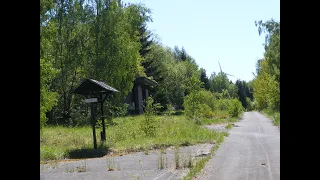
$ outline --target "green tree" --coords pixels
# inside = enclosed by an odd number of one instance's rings
[[[254,81],[254,97],[257,102],[258,109],[269,108],[280,111],[280,22],[277,22],[272,19],[265,22],[260,21],[255,23],[258,28],[259,35],[266,32],[265,41],[265,48],[264,59],[258,60],[257,65],[257,75]]]
[[[49,111],[56,105],[57,101],[57,93],[55,92],[51,92],[49,89],[49,84],[50,80],[54,78],[56,71],[52,66],[50,62],[43,59],[40,59],[40,131],[44,125],[45,125],[47,120],[46,113]]]
[[[190,60],[183,61],[175,58],[175,51],[168,47],[164,47],[160,44],[154,44],[149,54],[147,54],[146,59],[150,64],[153,71],[153,79],[159,83],[155,88],[155,100],[160,103],[165,109],[167,104],[171,104],[177,109],[183,108],[184,96],[194,90],[197,90],[201,88],[200,73],[198,66],[194,61]],[[190,59],[192,59],[189,55]]]
[[[261,33],[266,33],[265,38],[265,52],[264,56],[268,59],[269,71],[270,74],[275,75],[276,80],[280,85],[280,21],[278,22],[273,19],[272,19],[265,22],[261,21],[255,22],[255,23],[258,28],[259,35],[263,34]]]
[[[52,17],[50,23],[55,34],[50,38],[54,39],[51,44],[54,50],[50,53],[52,57],[54,57],[53,66],[60,71],[59,72],[56,77],[51,83],[54,90],[59,93],[58,99],[58,103],[51,113],[51,119],[55,122],[65,122],[72,123],[71,118],[73,111],[74,101],[72,91],[82,77],[87,77],[87,73],[85,69],[88,61],[90,61],[90,57],[86,57],[86,49],[90,47],[89,34],[89,19],[93,20],[93,12],[89,7],[84,5],[84,1],[78,0],[71,0],[67,1],[61,0],[55,2],[54,8],[51,13]]]
[[[144,69],[140,62],[144,59],[140,55],[141,44],[139,40],[139,26],[144,19],[141,19],[141,14],[143,10],[147,10],[139,5],[132,4],[127,6],[116,0],[107,1],[97,0],[93,6],[97,9],[96,11],[95,20],[92,25],[92,30],[90,34],[95,43],[89,50],[88,54],[93,54],[93,57],[89,63],[88,70],[90,73],[90,77],[104,82],[121,91],[115,94],[108,99],[114,107],[113,109],[117,109],[116,107],[120,107],[125,108],[123,100],[132,89],[134,80],[136,76],[145,76]]]
[[[57,73],[57,69],[53,68],[52,57],[49,55],[53,48],[49,45],[53,40],[49,38],[53,33],[52,29],[52,25],[48,22],[50,19],[49,11],[53,8],[53,2],[50,0],[41,0],[40,3],[40,131],[47,122],[47,118],[46,114],[56,105],[57,101],[57,93],[52,91],[50,84],[51,80],[55,77]]]
[[[214,71],[211,75],[210,79],[211,83],[211,85],[210,90],[213,92],[223,93],[222,92],[223,89],[227,89],[228,85],[229,85],[229,81],[226,74],[224,73],[219,72],[217,75]]]
[[[237,80],[236,83],[236,85],[238,89],[237,93],[240,101],[241,102],[243,107],[246,108],[248,107],[248,102],[247,98],[251,99],[252,101],[253,95],[252,97],[252,93],[247,82],[246,84],[246,81],[243,81]]]
[[[185,61],[194,62],[194,59],[188,54],[183,46],[182,45],[181,51],[178,46],[175,46],[172,51],[174,58],[178,61]]]
[[[203,82],[203,86],[201,86],[207,90],[211,89],[210,88],[209,79],[206,74],[206,70],[202,68],[200,68],[201,75],[200,78],[201,82]]]
[[[140,50],[139,51],[139,52],[141,56],[141,57],[145,57],[146,55],[151,49],[150,45],[153,43],[152,39],[150,39],[152,36],[151,32],[147,30],[146,24],[144,23],[145,24],[141,24],[139,28],[139,37],[141,45],[142,46]]]
[[[210,89],[211,92],[221,93],[224,91],[222,90],[227,90],[230,97],[231,98],[236,98],[238,97],[237,92],[238,90],[236,85],[229,81],[229,80],[226,74],[222,72],[219,72],[217,75],[214,71],[209,79]]]
[[[123,5],[121,1],[113,0],[109,1],[97,0],[93,1],[73,0],[44,1],[44,0],[40,2],[40,57],[45,61],[51,61],[53,68],[57,69],[57,75],[48,82],[50,89],[58,93],[58,103],[50,113],[50,119],[54,122],[60,122],[64,123],[79,119],[78,115],[89,112],[87,108],[83,103],[83,99],[71,93],[74,88],[82,78],[93,78],[107,83],[121,91],[108,99],[116,106],[123,106],[123,99],[132,88],[134,79],[137,76],[144,75],[144,69],[141,64],[142,58],[139,52],[141,48],[141,44],[139,40],[139,27],[146,19],[142,18],[141,14],[148,14],[148,9],[140,5]]]
[[[261,63],[261,71],[254,81],[254,94],[253,92],[254,97],[257,102],[257,108],[260,110],[267,108],[275,109],[276,110],[280,110],[280,90],[279,85],[276,80],[274,76],[270,75],[268,72],[268,65],[267,60],[263,60]]]

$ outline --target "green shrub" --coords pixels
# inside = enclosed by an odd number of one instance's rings
[[[274,125],[279,126],[280,126],[280,112],[269,108],[268,109],[264,109],[262,110],[263,114],[264,114],[273,120]]]
[[[254,110],[254,106],[255,106],[254,102],[252,101],[251,100],[249,97],[246,97],[247,107],[247,111],[251,111]]]
[[[211,92],[201,89],[203,90],[198,91],[194,91],[187,95],[184,99],[184,103],[183,105],[185,109],[185,115],[192,118],[197,117],[211,117],[213,116],[214,104],[215,98]]]
[[[226,99],[229,99],[230,97],[230,95],[227,89],[223,89],[221,95],[222,93],[222,97]]]
[[[214,114],[211,108],[206,104],[199,104],[199,115],[200,113],[201,117],[210,118],[214,117]]]
[[[166,105],[167,109],[165,112],[162,113],[165,115],[171,115],[175,114],[175,108],[172,104],[168,104]]]
[[[155,136],[156,124],[155,118],[154,117],[157,110],[161,108],[160,104],[158,103],[154,104],[154,101],[151,95],[145,103],[144,108],[144,119],[141,124],[141,129],[145,134],[146,136],[151,137]]]
[[[243,108],[241,102],[237,99],[232,99],[232,102],[228,112],[229,112],[230,117],[239,117],[242,112],[243,112]]]
[[[228,111],[230,106],[231,106],[232,102],[232,99],[219,99],[215,101],[215,110],[220,111]]]

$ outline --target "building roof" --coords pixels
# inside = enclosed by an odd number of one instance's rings
[[[73,90],[73,93],[88,96],[86,95],[95,94],[106,94],[114,92],[119,92],[118,90],[108,85],[103,82],[92,79],[83,79],[79,86]]]
[[[135,81],[137,84],[141,84],[149,86],[153,86],[157,85],[157,82],[153,80],[149,79],[146,77],[142,77],[141,75],[140,77],[136,77]]]

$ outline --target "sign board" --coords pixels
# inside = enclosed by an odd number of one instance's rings
[[[85,99],[85,103],[89,103],[98,102],[97,98],[92,98],[88,99]]]

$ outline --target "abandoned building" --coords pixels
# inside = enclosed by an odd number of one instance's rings
[[[147,100],[150,95],[150,90],[157,84],[156,82],[145,77],[136,77],[132,91],[128,94],[125,100],[125,104],[126,102],[129,106],[128,107],[128,114],[142,114],[143,112],[143,102]]]

